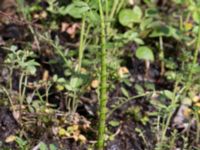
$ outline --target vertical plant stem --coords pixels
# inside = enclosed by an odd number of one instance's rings
[[[78,66],[78,71],[80,71],[82,63],[83,54],[84,48],[84,41],[85,27],[85,15],[83,15],[81,27],[80,41],[79,50]]]
[[[104,139],[105,135],[106,121],[106,114],[107,110],[106,106],[107,102],[107,85],[106,80],[107,82],[106,62],[106,43],[105,26],[103,10],[102,5],[102,1],[100,0],[98,0],[100,14],[101,24],[101,82],[100,91],[100,95],[99,118],[98,138],[97,145],[97,149],[99,150],[103,150],[104,148]]]
[[[14,110],[14,107],[11,96],[10,95],[6,88],[0,85],[0,89],[2,89],[5,93],[6,94],[11,105],[12,110]]]
[[[109,19],[112,19],[113,18],[116,11],[117,7],[119,3],[119,0],[115,0],[110,14],[109,17]]]
[[[20,111],[20,117],[22,113],[22,107],[24,99],[23,90],[23,82],[25,75],[25,74],[23,71],[20,77],[19,84],[19,100],[20,104],[19,111],[20,109],[19,113]],[[21,122],[21,117],[19,118],[20,120]]]
[[[28,78],[28,77],[25,73],[24,81],[23,85],[24,83],[22,94],[22,99],[24,100],[27,86]],[[23,105],[23,102],[22,103]]]
[[[121,0],[118,5],[116,10],[115,13],[116,15],[121,9],[121,8],[125,6],[126,4],[125,0]]]
[[[23,92],[22,90],[23,86],[22,87],[23,83],[23,82],[25,74],[23,72],[20,77],[19,86],[19,92],[20,98],[19,96],[20,103],[20,107],[21,107],[23,103],[23,98],[24,100],[23,95],[22,91]]]
[[[199,122],[200,120],[198,112],[195,111],[195,115],[196,121],[197,130],[196,133],[197,131],[196,136],[195,142],[198,143],[199,142],[200,134],[200,123]]]
[[[195,48],[193,60],[191,69],[190,70],[189,76],[188,83],[191,83],[193,72],[195,65],[197,62],[198,57],[198,53],[200,46],[200,25],[199,23],[198,33],[196,43],[196,47]]]
[[[119,2],[118,1],[120,0],[115,0],[111,10],[111,12],[109,16],[107,14],[107,22],[108,20],[107,25],[107,29],[106,32],[107,30],[107,35],[110,35],[111,29],[111,23],[114,16],[116,10]]]
[[[72,112],[71,110],[72,114],[73,115],[74,115],[76,111],[78,106],[78,102],[79,102],[77,98],[77,94],[76,91],[73,91],[72,105]]]
[[[45,85],[46,87],[45,93],[46,97],[46,100],[44,101],[48,102],[49,97],[49,93],[50,89],[52,86],[52,85],[51,83],[48,88],[47,86],[48,86],[48,82],[44,84],[47,84]]]
[[[161,35],[159,38],[159,42],[160,52],[159,56],[161,63],[161,71],[160,75],[163,76],[165,71],[164,64],[165,66],[164,61],[164,52],[163,43],[163,39]]]
[[[184,28],[183,25],[183,18],[184,17],[180,16],[180,19],[179,28],[182,32]]]
[[[160,143],[157,149],[158,150],[162,150],[162,147],[166,139],[167,128],[168,130],[170,123],[170,122],[172,118],[176,108],[175,105],[177,104],[178,100],[180,97],[180,96],[185,89],[185,86],[180,89],[178,93],[177,92],[176,89],[177,91],[177,85],[179,84],[178,80],[175,84],[175,87],[173,92],[174,98],[173,97],[172,101],[170,105],[175,107],[174,108],[174,109],[170,111],[166,120],[167,121],[162,123],[164,123],[163,126],[161,138]],[[175,94],[177,93],[177,95]]]
[[[106,6],[105,12],[106,22],[108,22],[108,20],[109,16],[108,18],[109,12],[109,5],[107,0],[105,2],[105,8]]]
[[[12,85],[13,80],[12,79],[13,71],[13,67],[11,67],[10,70],[9,79],[10,77],[9,81],[9,85],[10,91],[11,92],[13,88],[13,83]]]
[[[91,25],[89,24],[86,29],[85,33],[84,44],[85,48],[87,45],[87,39],[89,32],[90,34]]]

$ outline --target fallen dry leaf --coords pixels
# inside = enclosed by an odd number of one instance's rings
[[[5,140],[6,143],[11,143],[15,141],[16,137],[15,135],[12,135],[8,136]]]
[[[20,117],[20,111],[14,111],[12,113],[14,118],[16,119],[14,120],[18,120]]]
[[[78,28],[79,30],[80,26],[78,23],[73,24],[71,27],[70,26],[67,30],[68,35],[69,34],[71,38],[74,38],[77,30]]]
[[[120,78],[124,77],[124,75],[129,73],[129,71],[127,67],[121,67],[118,69],[118,73],[119,77],[122,77]]]
[[[82,143],[85,144],[87,140],[86,137],[81,134],[78,136],[78,140]]]
[[[96,79],[91,82],[91,87],[95,89],[98,88],[100,82],[98,82],[100,81]]]
[[[200,102],[196,103],[195,102],[194,106],[200,107]]]
[[[40,11],[40,16],[42,19],[46,19],[48,15],[46,11],[42,11],[41,13]]]
[[[135,4],[135,0],[128,0],[128,3],[133,6]]]
[[[200,97],[198,96],[194,96],[192,99],[193,102],[196,103],[199,101],[200,101]]]
[[[43,75],[42,80],[46,82],[47,80],[48,82],[49,75],[49,71],[47,70],[46,69],[43,73]]]
[[[182,128],[186,129],[189,123],[191,111],[187,105],[181,105],[176,114],[173,120],[173,126],[175,127]]]
[[[63,22],[61,24],[61,32],[65,32],[69,34],[71,38],[74,38],[76,34],[77,29],[80,29],[80,24],[76,23],[75,23],[71,25],[69,23]]]
[[[3,23],[8,22],[12,17],[13,19],[13,17],[16,12],[16,10],[17,4],[15,0],[0,0],[0,22],[5,22]]]
[[[82,67],[81,66],[80,72],[84,74],[85,73],[88,71],[84,68]]]
[[[65,32],[70,25],[68,24],[70,23],[62,22],[61,25],[61,32]]]

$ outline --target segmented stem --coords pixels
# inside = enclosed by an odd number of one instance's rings
[[[106,121],[106,114],[107,110],[106,106],[107,102],[107,85],[106,80],[107,82],[106,62],[106,43],[105,26],[104,17],[102,5],[102,1],[100,0],[98,0],[100,14],[101,24],[101,79],[100,94],[100,98],[99,115],[99,125],[98,134],[97,149],[99,150],[103,150],[104,148],[104,139],[105,135]]]

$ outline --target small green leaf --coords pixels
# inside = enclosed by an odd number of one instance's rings
[[[142,14],[142,10],[139,8],[141,7],[135,6],[133,10],[131,9],[122,9],[119,14],[119,20],[120,24],[122,24],[124,26],[131,27],[132,25],[132,23],[139,23],[141,20]]]
[[[48,150],[48,148],[46,144],[42,142],[40,142],[39,149],[42,150]]]
[[[127,90],[123,87],[121,87],[121,91],[124,96],[128,98],[129,96],[129,94]]]
[[[27,66],[26,71],[32,75],[35,75],[36,71],[37,71],[35,66]]]
[[[145,16],[147,17],[151,16],[151,17],[159,14],[159,10],[158,12],[157,8],[149,8],[151,9],[147,9],[145,12]]]
[[[152,18],[148,18],[143,20],[142,21],[140,25],[140,29],[143,30],[147,29],[149,25],[150,24],[154,21],[153,20]]]
[[[134,22],[140,22],[142,17],[142,11],[140,7],[136,5],[133,9],[134,15],[135,15]]]
[[[57,148],[54,144],[50,144],[49,148],[50,146],[50,150],[57,150]]]
[[[165,96],[171,100],[173,100],[175,96],[174,97],[174,93],[168,90],[164,90],[163,93]]]
[[[14,45],[13,44],[10,48],[10,50],[14,52],[15,51],[19,48],[18,47]]]
[[[70,81],[70,86],[75,89],[79,87],[83,82],[83,80],[81,78],[77,77],[72,77]]]
[[[167,71],[166,70],[165,75],[167,79],[172,81],[176,80],[177,74],[176,76],[176,72],[172,71]]]
[[[120,124],[119,121],[118,121],[113,120],[109,122],[109,126],[110,125],[114,127],[120,126],[118,125]]]
[[[145,46],[140,46],[142,47],[137,48],[136,53],[136,57],[143,60],[147,60],[154,61],[154,56],[152,51],[149,47]]]
[[[136,85],[134,86],[137,93],[139,94],[143,94],[144,92],[144,90],[142,86],[138,84],[134,84]]]
[[[56,82],[60,84],[65,83],[66,82],[65,78],[61,77],[62,78],[57,78]]]
[[[56,73],[53,77],[53,81],[56,82],[58,79],[58,75]]]

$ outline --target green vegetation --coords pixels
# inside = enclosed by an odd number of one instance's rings
[[[104,141],[105,135],[106,123],[107,103],[107,78],[107,72],[106,65],[107,67],[106,58],[106,41],[105,28],[106,30],[104,19],[104,15],[103,11],[102,4],[101,0],[98,1],[98,2],[100,14],[101,22],[101,57],[101,72],[100,77],[101,75],[100,97],[100,103],[99,121],[98,138],[97,149],[99,150],[103,150],[104,148]],[[106,0],[106,6],[108,2]]]
[[[80,149],[95,150],[131,149],[164,150],[182,149],[187,150],[200,150],[200,59],[199,55],[200,43],[200,0],[73,0],[37,0],[33,1],[17,0],[1,0],[0,5],[0,128],[0,149],[10,150],[14,149],[25,150],[33,149],[48,150]]]

